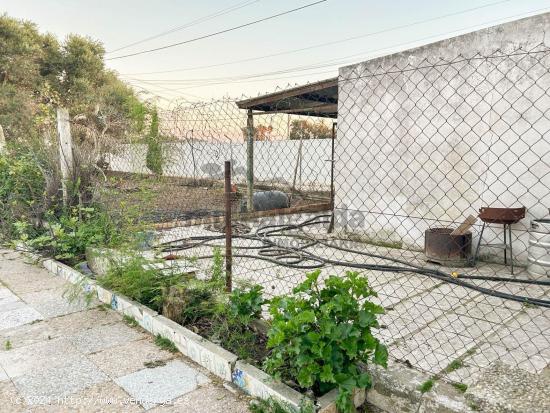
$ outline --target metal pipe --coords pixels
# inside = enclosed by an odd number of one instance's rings
[[[232,233],[231,210],[232,193],[231,182],[231,161],[225,161],[225,249],[226,279],[226,292],[232,292]]]
[[[247,212],[254,212],[253,201],[254,169],[254,127],[253,112],[249,108],[247,116]]]

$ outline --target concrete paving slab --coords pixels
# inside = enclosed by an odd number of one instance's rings
[[[65,281],[60,278],[51,276],[47,274],[42,275],[38,275],[35,279],[16,282],[7,282],[7,284],[12,291],[19,295],[28,293],[48,290],[58,288],[64,287],[66,285]]]
[[[25,284],[39,283],[45,279],[54,279],[53,275],[49,273],[43,268],[31,265],[25,265],[22,267],[18,267],[18,264],[14,264],[15,266],[14,270],[8,271],[4,271],[0,270],[0,278],[4,284],[13,290],[14,287],[27,285]]]
[[[23,294],[19,297],[33,307],[47,318],[50,318],[85,310],[97,304],[94,300],[89,306],[82,296],[71,302],[66,296],[67,287],[48,290]]]
[[[0,353],[0,365],[11,379],[13,378],[27,374],[37,370],[61,365],[73,362],[81,358],[81,354],[71,345],[69,341],[63,338],[59,338],[42,342]]]
[[[26,306],[13,310],[3,312],[0,318],[0,331],[12,328],[30,323],[44,318],[43,315],[30,306]]]
[[[550,399],[548,391],[550,387],[550,378],[540,375],[531,374],[520,369],[511,368],[501,363],[497,363],[485,371],[481,376],[479,381],[468,389],[466,393],[466,397],[472,400],[484,411],[485,408],[491,406],[494,410],[490,411],[500,411],[512,413],[547,413],[550,409]]]
[[[15,349],[44,341],[57,338],[61,336],[63,332],[56,331],[49,327],[46,321],[39,321],[33,323],[20,326],[5,330],[0,331],[0,352],[5,351],[4,344],[9,340],[12,349]]]
[[[166,363],[175,357],[174,354],[161,349],[153,343],[151,338],[141,340],[128,342],[90,355],[89,358],[105,373],[110,377],[115,378],[135,372],[149,366],[147,364],[152,365]]]
[[[7,277],[7,274],[13,275],[18,274],[22,274],[29,273],[35,270],[39,269],[39,267],[35,265],[29,260],[24,259],[18,255],[8,259],[4,258],[0,260],[0,272],[1,276],[0,279],[4,280],[4,277]]]
[[[31,405],[42,404],[44,399],[61,398],[67,396],[98,383],[108,380],[108,377],[102,372],[91,361],[81,357],[70,363],[55,367],[51,367],[44,369],[37,369],[30,373],[14,378],[13,382],[27,404]]]
[[[55,331],[59,334],[63,334],[67,336],[89,329],[110,324],[114,324],[122,321],[122,316],[116,312],[101,307],[98,307],[83,311],[76,312],[48,319],[46,322],[49,328]]]
[[[13,383],[10,381],[0,381],[0,397],[1,409],[2,413],[21,413],[26,412],[25,404]]]
[[[125,343],[146,338],[146,334],[140,332],[127,326],[127,324],[118,323],[95,327],[67,336],[67,339],[82,353],[87,354],[96,352]]]
[[[122,412],[127,413],[135,413],[145,411],[142,407],[134,403],[132,403],[128,394],[112,381],[106,381],[91,386],[70,395],[64,398],[47,400],[48,404],[29,406],[27,408],[27,413],[118,413]]]
[[[150,409],[159,404],[170,402],[178,397],[197,389],[200,385],[208,383],[209,379],[197,370],[179,361],[171,361],[165,366],[150,369],[146,368],[134,373],[114,379],[116,383],[123,388],[126,392],[139,401],[142,406],[146,409]]]
[[[175,399],[170,403],[163,406],[156,407],[150,410],[151,413],[178,413],[182,412],[191,413],[240,413],[248,411],[248,402],[245,396],[238,400],[234,400],[234,395],[225,389],[210,385],[205,385],[185,395]]]
[[[7,301],[5,300],[1,300],[0,303],[0,318],[2,318],[2,313],[10,311],[19,309],[23,307],[27,306],[27,304],[21,300],[17,299],[13,300],[9,299]]]
[[[0,304],[8,303],[9,302],[18,301],[19,299],[16,295],[12,293],[10,289],[3,287],[0,286]]]
[[[3,368],[0,367],[0,382],[4,381],[9,380],[9,378],[3,369]]]

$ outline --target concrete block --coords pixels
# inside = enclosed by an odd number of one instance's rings
[[[543,375],[530,373],[518,368],[512,368],[501,362],[496,362],[482,373],[477,382],[468,388],[465,394],[466,398],[485,411],[490,411],[512,413],[528,412],[533,413],[545,413],[550,411],[550,395],[548,391],[550,387],[550,377]]]
[[[238,357],[234,354],[211,342],[182,327],[185,331],[186,349],[186,356],[204,367],[217,376],[230,382],[232,378],[233,367]],[[181,335],[182,330],[178,331]]]
[[[104,276],[110,269],[114,265],[122,264],[129,259],[121,253],[115,250],[105,248],[87,247],[86,250],[86,258],[88,266],[97,276]]]
[[[338,393],[338,389],[333,389],[333,390],[320,397],[317,399],[318,413],[338,413],[336,405],[336,400]],[[366,400],[366,393],[365,389],[355,389],[353,393],[353,403],[356,408],[358,408],[364,404]]]
[[[248,394],[261,399],[268,399],[271,397],[295,409],[299,409],[300,407],[308,404],[313,405],[313,401],[304,395],[275,379],[266,373],[255,367],[241,361],[237,361],[232,376],[232,382]]]
[[[177,334],[177,331],[183,327],[171,320],[161,315],[160,315],[152,319],[152,329],[151,333],[156,336],[157,335],[161,335],[161,336],[171,340],[178,348],[182,354],[186,354],[186,343],[184,339],[182,334]],[[179,342],[179,341],[183,339],[183,342]]]
[[[159,315],[152,319],[152,327],[151,332],[156,335],[158,334],[173,341],[180,352],[224,380],[231,381],[231,376],[234,363],[237,361],[237,356],[221,347],[214,344],[197,334],[165,317]]]
[[[135,319],[141,327],[150,332],[153,330],[152,321],[154,317],[158,316],[157,312],[147,307],[124,296],[117,294],[116,297],[116,310],[124,314]],[[112,303],[112,297],[111,300]]]
[[[97,297],[99,301],[105,304],[111,305],[113,294],[111,291],[104,288],[99,285],[96,285],[96,291]]]

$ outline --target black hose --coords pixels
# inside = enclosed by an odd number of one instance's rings
[[[437,269],[426,268],[400,259],[347,248],[314,238],[304,232],[303,228],[310,226],[330,223],[330,215],[318,215],[297,224],[271,224],[259,227],[253,235],[238,235],[233,238],[260,242],[260,246],[240,246],[234,248],[245,250],[258,250],[258,255],[242,254],[233,254],[234,257],[258,259],[289,268],[302,269],[316,269],[329,265],[377,271],[400,273],[407,272],[427,276],[445,282],[471,289],[490,296],[550,308],[550,300],[539,299],[513,294],[505,293],[494,289],[482,287],[471,283],[465,280],[477,280],[495,282],[506,282],[535,285],[550,285],[550,280],[533,280],[503,277],[459,274],[453,276]],[[360,263],[323,258],[305,250],[316,245],[319,245],[341,251],[392,262],[400,265],[388,265]],[[224,235],[218,236],[200,236],[166,242],[160,245],[160,251],[186,250],[200,246],[214,246],[208,242],[223,239]],[[285,237],[297,238],[308,241],[299,247],[280,245],[272,238]],[[301,236],[285,233],[294,230],[301,230]],[[206,259],[212,256],[203,256],[196,259]],[[177,245],[181,240],[186,243]]]

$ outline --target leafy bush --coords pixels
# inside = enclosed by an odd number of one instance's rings
[[[323,287],[319,281],[320,271],[316,271],[307,275],[307,279],[293,290],[293,295],[273,298],[270,305],[270,312],[273,318],[268,335],[268,347],[273,350],[265,363],[266,370],[277,377],[295,380],[301,388],[311,389],[317,394],[322,394],[333,388],[338,387],[337,406],[342,413],[353,411],[351,396],[354,388],[368,388],[371,384],[371,377],[360,370],[358,363],[371,361],[384,367],[387,363],[387,349],[373,335],[371,330],[379,327],[376,316],[384,312],[383,308],[369,301],[369,297],[376,297],[376,293],[370,288],[367,278],[355,272],[347,272],[344,277],[334,276],[327,277]]]
[[[45,207],[45,192],[46,186],[45,179],[38,163],[28,155],[22,156],[16,156],[0,155],[0,220],[2,227],[2,235],[6,238],[10,238],[13,234],[14,229],[13,224],[16,220],[23,219],[27,220],[38,219],[44,211]]]
[[[114,266],[111,269],[105,276],[98,278],[98,283],[107,289],[111,289],[156,311],[161,312],[164,298],[164,292],[172,286],[176,284],[180,281],[180,275],[167,275],[157,268],[152,267],[148,261],[142,257],[137,256],[122,265]]]
[[[268,400],[262,399],[253,400],[250,405],[250,411],[253,413],[314,413],[315,411],[314,406],[305,404],[298,409],[291,406],[273,398],[269,398]]]
[[[123,237],[120,226],[106,213],[95,208],[75,207],[57,217],[51,213],[46,215],[47,223],[46,228],[39,232],[30,225],[28,221],[24,220],[14,223],[20,240],[25,242],[29,246],[53,256],[58,259],[72,264],[84,260],[86,246],[100,246],[117,245],[121,243]]]
[[[262,305],[266,302],[262,296],[263,287],[256,285],[250,288],[242,290],[240,289],[236,289],[229,295],[229,311],[232,317],[239,319],[245,324],[248,324],[252,319],[256,319],[260,317],[262,310]]]

